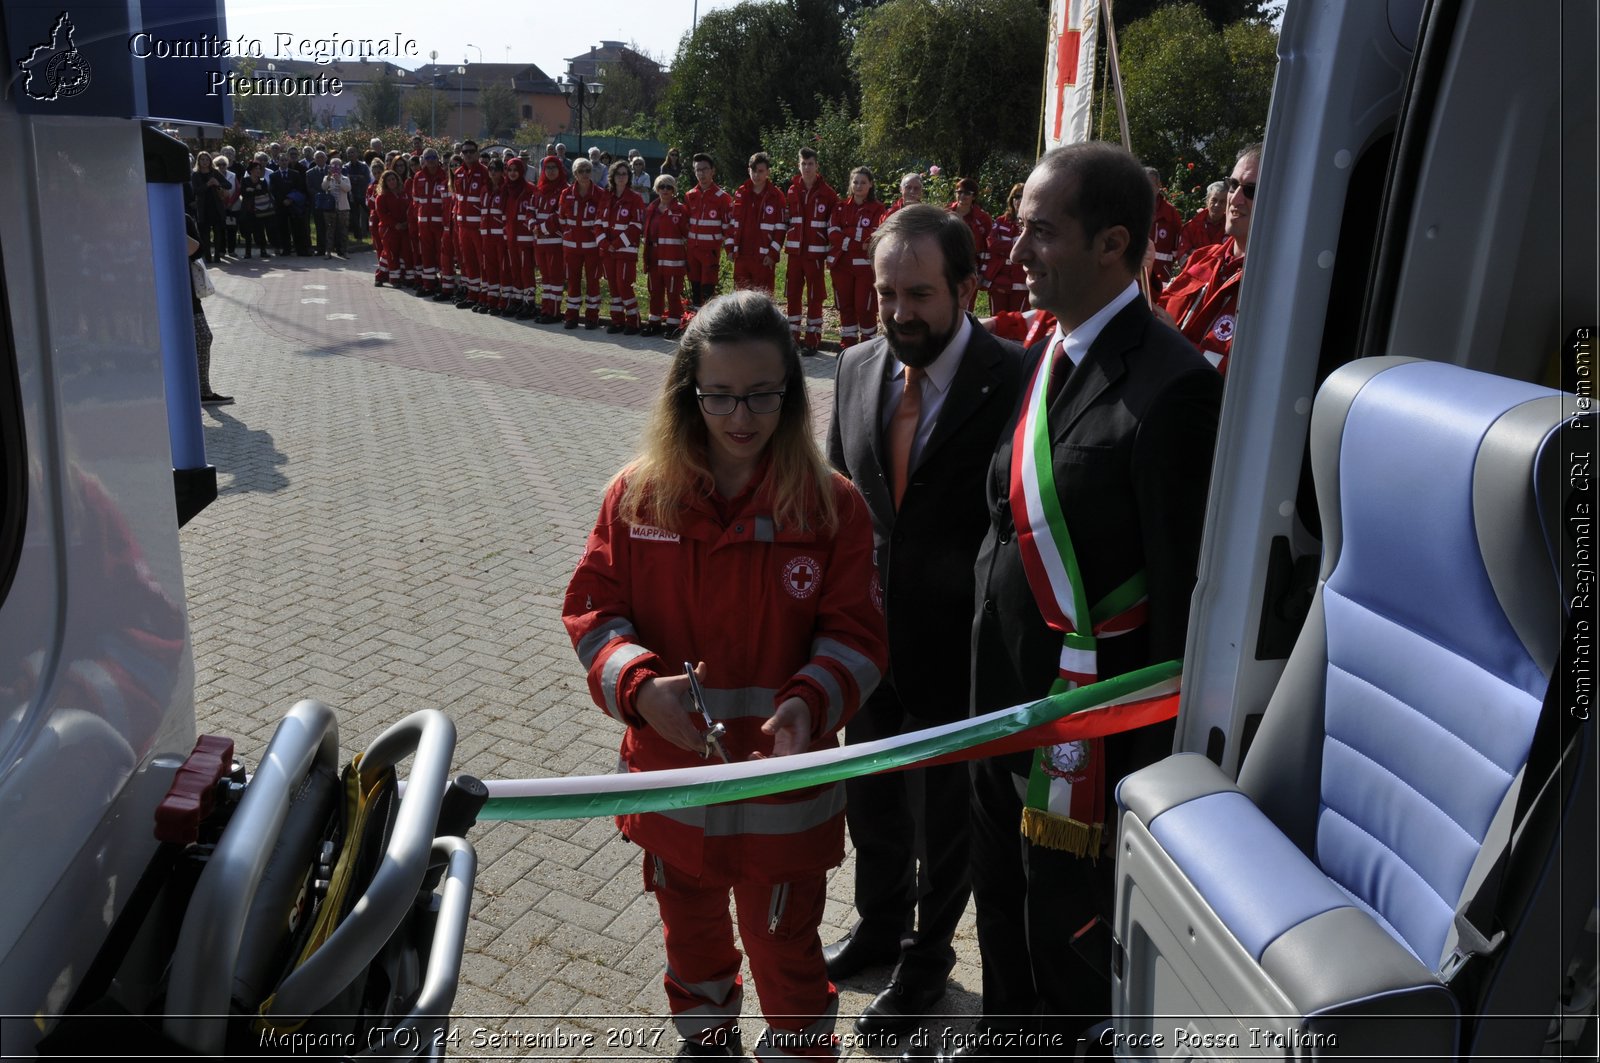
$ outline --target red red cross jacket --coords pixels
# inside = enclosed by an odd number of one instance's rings
[[[1180,229],[1178,246],[1176,254],[1181,261],[1198,249],[1220,243],[1227,238],[1224,220],[1220,218],[1213,222],[1208,211],[1203,208]]]
[[[412,179],[412,196],[417,208],[418,221],[424,225],[443,227],[449,194],[449,176],[442,166],[437,174],[429,174],[424,166]]]
[[[675,201],[669,206],[660,198],[646,208],[644,228],[644,261],[647,269],[659,267],[665,269],[682,271],[687,268],[686,249],[690,223],[687,207],[680,201]]]
[[[703,190],[697,183],[682,198],[688,212],[690,229],[689,234],[690,248],[706,253],[719,251],[728,239],[734,204],[733,197],[719,186],[713,184],[709,190]]]
[[[1231,237],[1223,242],[1200,249],[1191,256],[1182,271],[1163,291],[1158,302],[1172,317],[1178,328],[1220,372],[1225,374],[1235,327],[1239,289],[1244,259],[1236,253],[1236,245]]]
[[[967,214],[962,220],[968,225],[973,237],[977,270],[980,277],[985,276],[990,260],[988,245],[990,232],[993,225],[993,218],[974,203]],[[955,213],[958,202],[953,202],[946,207],[950,212]]]
[[[731,255],[770,255],[775,263],[780,255],[788,220],[788,209],[783,193],[770,181],[758,195],[752,182],[746,181],[737,191],[733,199],[732,224],[729,229],[727,247]]]
[[[569,250],[595,250],[598,246],[598,237],[603,228],[608,202],[608,195],[599,185],[591,184],[588,196],[579,196],[577,184],[570,184],[562,192],[557,213],[563,246]]]
[[[1183,223],[1182,218],[1177,209],[1168,201],[1163,193],[1157,192],[1155,206],[1149,238],[1155,252],[1155,260],[1151,273],[1158,282],[1164,284],[1172,273],[1179,236]]]
[[[1025,291],[1024,272],[1021,266],[1010,263],[1010,253],[1020,228],[1018,218],[1008,213],[993,219],[989,234],[985,260],[980,272],[987,282],[986,287],[1008,290],[1020,289]]]
[[[619,195],[614,192],[609,194],[600,239],[601,250],[620,255],[637,255],[642,240],[645,204],[639,193],[630,187]]]
[[[836,268],[853,266],[865,268],[872,265],[866,249],[873,233],[887,215],[882,201],[868,199],[858,205],[852,197],[846,197],[835,209],[830,224],[830,264]]]
[[[732,762],[771,751],[772,739],[759,731],[779,703],[798,695],[812,708],[812,750],[837,746],[836,735],[879,681],[887,656],[880,590],[874,566],[871,518],[857,490],[840,476],[832,479],[841,524],[833,537],[776,525],[764,469],[750,489],[724,506],[727,518],[719,517],[716,499],[703,498],[687,506],[678,532],[625,524],[617,514],[624,481],[613,482],[566,594],[562,617],[588,677],[592,699],[610,715],[628,725],[621,744],[622,766],[631,772],[693,767],[705,762],[662,739],[636,716],[631,697],[641,677],[681,674],[683,662],[706,661],[705,697],[711,716],[727,728],[724,746]],[[843,859],[843,784],[833,784],[734,803],[618,818],[626,837],[695,876],[779,885],[836,865]]]
[[[806,188],[802,179],[797,175],[791,183],[787,193],[788,225],[784,247],[785,252],[791,255],[802,254],[824,257],[829,251],[829,235],[831,218],[839,202],[838,194],[819,176],[810,189]]]
[[[456,219],[471,222],[474,229],[481,220],[484,197],[490,185],[488,169],[481,163],[460,166],[453,173]]]

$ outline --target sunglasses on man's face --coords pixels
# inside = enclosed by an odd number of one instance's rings
[[[1244,183],[1230,176],[1226,181],[1226,189],[1229,194],[1242,190],[1245,197],[1253,202],[1258,186],[1256,182]]]

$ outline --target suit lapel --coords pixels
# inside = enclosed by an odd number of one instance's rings
[[[939,449],[990,397],[1001,356],[1001,349],[974,318],[971,322],[972,331],[957,372],[952,381],[932,433],[920,456],[919,465],[926,463]]]
[[[1078,421],[1112,385],[1127,373],[1126,355],[1141,343],[1151,313],[1139,298],[1111,318],[1053,403],[1049,412],[1052,442],[1059,442],[1071,432]]]
[[[883,398],[893,363],[885,343],[873,344],[874,348],[859,364],[860,387],[854,389],[859,398],[858,415],[871,427],[868,435],[873,460],[878,469],[887,472],[887,458],[881,414]]]

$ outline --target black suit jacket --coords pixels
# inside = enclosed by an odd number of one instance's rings
[[[883,337],[845,351],[840,358],[828,446],[829,460],[861,490],[873,518],[877,565],[884,588],[890,652],[888,676],[908,713],[933,721],[965,718],[970,677],[970,638],[974,589],[973,561],[989,523],[984,497],[984,478],[1001,431],[1012,411],[1021,380],[1022,350],[1016,344],[995,338],[972,319],[972,334],[930,437],[913,472],[897,514],[886,470],[889,459],[881,425],[882,398],[896,364]]]
[[[1148,579],[1149,621],[1143,628],[1099,643],[1099,675],[1102,679],[1183,655],[1190,602],[1195,579],[1222,388],[1221,377],[1181,334],[1156,320],[1140,299],[1113,316],[1048,409],[1054,477],[1091,606],[1142,569]],[[1015,412],[988,471],[989,527],[977,558],[977,616],[973,631],[973,706],[979,714],[1044,697],[1056,676],[1062,639],[1046,625],[1026,580],[1009,505],[1009,480]],[[1148,735],[1137,757],[1107,755],[1112,779],[1141,759],[1161,755],[1160,735]],[[1028,350],[1024,380],[1028,380],[1054,338]],[[1160,729],[1170,744],[1171,727]]]

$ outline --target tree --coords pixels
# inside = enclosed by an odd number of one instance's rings
[[[514,92],[507,84],[497,81],[489,84],[479,84],[478,103],[485,134],[492,139],[507,138],[515,131],[520,121],[518,105]]]
[[[1217,31],[1199,5],[1182,4],[1162,9],[1127,28],[1118,40],[1133,152],[1165,175],[1180,169],[1194,174],[1193,182],[1202,185],[1229,174],[1238,149],[1262,137],[1275,69],[1276,31],[1266,23],[1242,21]],[[1113,117],[1101,136],[1115,139]]]
[[[1190,0],[1198,3],[1208,21],[1218,30],[1239,21],[1270,22],[1273,17],[1268,0]],[[1145,19],[1161,8],[1170,4],[1172,0],[1116,0],[1113,6],[1114,21],[1119,33],[1136,22]]]
[[[643,124],[652,128],[658,125],[657,113],[669,79],[654,59],[630,44],[619,60],[607,62],[604,66],[601,81],[604,87],[589,119],[595,127],[635,127]]]
[[[784,183],[797,170],[799,149],[807,146],[817,150],[821,175],[842,197],[848,187],[850,170],[866,161],[861,146],[861,124],[852,113],[847,100],[820,100],[816,101],[817,117],[796,120],[786,104],[783,109],[786,119],[781,125],[763,130],[762,143],[774,160],[774,179]]]
[[[236,121],[249,128],[272,131],[285,130],[300,130],[311,125],[313,116],[310,98],[302,95],[288,96],[247,94],[235,94],[234,103]],[[268,73],[262,63],[247,58],[237,60],[238,75],[242,79]]]
[[[419,131],[426,131],[432,136],[438,128],[448,128],[455,105],[454,97],[430,85],[416,87],[406,94],[404,102],[405,115],[413,121]]]
[[[748,1],[707,13],[679,45],[662,109],[669,140],[689,153],[707,150],[717,159],[722,180],[736,185],[749,155],[762,148],[762,131],[787,123],[783,108],[786,102],[801,121],[817,115],[818,99],[837,99],[851,93],[844,23],[835,0]]]
[[[396,79],[389,76],[379,68],[373,79],[360,87],[357,93],[358,103],[353,119],[355,124],[377,127],[385,127],[399,125],[401,116],[401,93]]]
[[[974,174],[987,155],[996,150],[1030,151],[1037,142],[1048,18],[1036,0],[891,0],[861,17],[850,61],[860,83],[863,147],[871,157],[934,163],[961,174]]]

